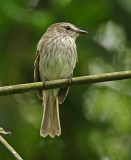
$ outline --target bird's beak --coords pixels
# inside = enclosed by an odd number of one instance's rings
[[[78,33],[81,34],[87,34],[89,32],[79,29],[75,31]]]

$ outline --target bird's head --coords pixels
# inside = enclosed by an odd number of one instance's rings
[[[46,33],[49,34],[49,33],[57,36],[61,36],[59,37],[64,36],[62,37],[68,36],[74,39],[75,39],[81,34],[85,34],[89,32],[82,30],[78,28],[72,24],[71,23],[61,22],[62,23],[57,23],[53,24],[47,29]]]

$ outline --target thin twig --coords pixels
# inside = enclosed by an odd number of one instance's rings
[[[14,150],[12,146],[10,146],[8,142],[0,135],[0,140],[3,145],[10,151],[17,160],[23,160],[18,153]],[[10,132],[6,132],[2,129],[4,128],[0,128],[0,134],[12,134]]]
[[[0,134],[11,134],[11,132],[7,132],[2,128],[0,126]]]
[[[66,79],[60,79],[58,80],[47,81],[46,83],[46,86],[43,85],[43,82],[39,82],[23,84],[14,85],[8,86],[0,87],[0,96],[13,94],[22,93],[26,92],[30,90],[46,90],[50,89],[66,87],[66,86],[70,86],[70,82]],[[72,79],[72,81],[71,86],[76,85],[81,85],[94,83],[103,82],[119,80],[130,79],[131,77],[131,70],[126,71],[116,72],[110,73],[95,75],[93,75],[80,77],[76,77]]]

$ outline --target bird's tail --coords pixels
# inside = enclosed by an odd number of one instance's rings
[[[54,90],[49,90],[47,91],[43,91],[43,98],[44,110],[41,126],[40,134],[42,137],[46,137],[48,135],[53,138],[56,136],[54,135],[60,136],[61,132],[61,129],[59,115],[59,105],[57,96],[54,96]]]

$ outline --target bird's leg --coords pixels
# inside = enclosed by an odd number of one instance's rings
[[[46,81],[50,81],[48,79],[44,78],[43,83],[44,87],[46,87]]]
[[[66,78],[68,79],[70,84],[72,83],[72,73],[71,75]]]

